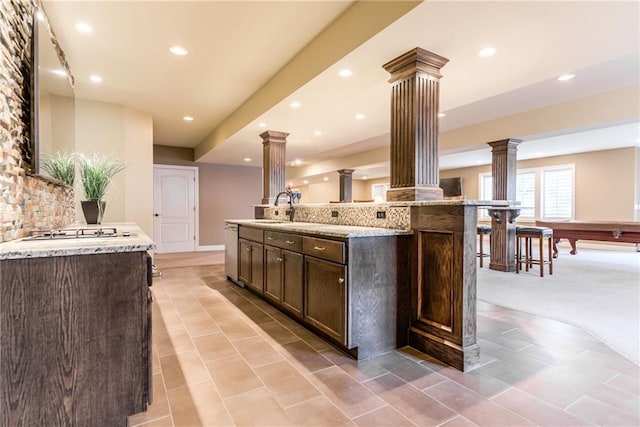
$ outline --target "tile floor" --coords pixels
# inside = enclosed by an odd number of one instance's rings
[[[478,303],[478,337],[484,366],[465,375],[407,347],[360,363],[353,361],[313,334],[254,295],[226,281],[223,264],[163,269],[163,277],[154,281],[153,381],[154,401],[147,412],[129,417],[129,426],[343,426],[518,426],[523,425],[564,426],[640,426],[640,368],[618,355],[577,327],[484,303]]]

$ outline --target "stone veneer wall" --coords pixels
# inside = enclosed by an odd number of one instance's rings
[[[71,224],[75,219],[73,189],[46,181],[36,176],[27,175],[25,158],[30,158],[31,119],[30,115],[31,95],[31,44],[35,6],[32,0],[0,0],[0,242],[16,239],[28,235],[31,230],[41,228],[57,228]]]
[[[406,230],[410,229],[410,208],[406,206],[393,206],[382,204],[375,205],[365,204],[334,204],[336,205],[324,206],[294,205],[294,221],[301,222],[309,222],[325,224],[374,227]],[[289,208],[287,204],[276,207],[264,207],[264,219],[285,220],[289,219],[286,212]],[[378,218],[378,212],[384,212],[385,218]],[[338,216],[333,216],[336,211]]]

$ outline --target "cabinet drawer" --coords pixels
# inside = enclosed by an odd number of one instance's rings
[[[244,226],[239,226],[239,237],[242,238],[262,243],[264,241],[263,230]]]
[[[269,245],[289,250],[296,252],[302,252],[302,236],[294,235],[286,233],[277,232],[269,231],[265,231],[264,242]]]
[[[345,263],[345,246],[344,242],[310,237],[303,237],[303,252],[305,254],[332,261],[343,264]]]

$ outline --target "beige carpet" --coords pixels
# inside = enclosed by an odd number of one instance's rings
[[[552,276],[548,276],[548,266],[543,278],[539,278],[539,267],[535,266],[533,271],[518,274],[494,271],[487,268],[478,269],[477,293],[478,299],[498,305],[561,321],[581,327],[636,364],[640,364],[640,254],[633,245],[604,245],[578,242],[578,254],[573,256],[568,253],[568,246],[560,245],[560,256],[554,260],[554,272]]]

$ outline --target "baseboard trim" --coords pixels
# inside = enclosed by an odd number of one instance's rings
[[[203,251],[224,251],[225,249],[225,245],[204,245],[206,246],[200,245],[197,249],[198,252]]]

